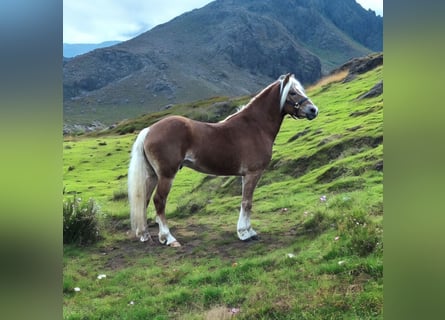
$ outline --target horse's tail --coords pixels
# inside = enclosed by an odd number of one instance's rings
[[[146,208],[147,198],[146,182],[149,177],[148,171],[149,169],[149,164],[146,159],[144,152],[144,140],[149,132],[149,128],[144,128],[138,135],[132,147],[130,164],[128,171],[128,196],[130,207],[130,213],[131,227],[136,236],[142,236],[146,231]]]

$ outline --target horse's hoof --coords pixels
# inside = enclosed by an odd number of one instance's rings
[[[258,240],[258,237],[256,232],[251,228],[247,229],[241,230],[238,230],[238,237],[241,241],[245,241],[245,242],[253,240]]]
[[[258,235],[254,235],[250,237],[245,239],[241,239],[241,241],[245,242],[256,241],[254,240],[259,240],[259,236]]]
[[[181,244],[177,241],[175,241],[173,242],[169,244],[167,244],[171,247],[181,247]]]
[[[174,241],[168,242],[169,241],[165,238],[161,238],[163,237],[159,238],[159,242],[163,245],[166,245],[172,247],[179,247],[182,245],[176,240],[172,240]]]
[[[146,242],[148,241],[153,242],[150,235],[151,234],[145,233],[142,236],[141,234],[140,241],[142,242]]]

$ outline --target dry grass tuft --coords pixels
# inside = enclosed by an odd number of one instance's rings
[[[321,79],[315,84],[307,88],[307,91],[311,90],[330,84],[335,82],[339,82],[345,79],[349,72],[348,70],[343,70],[330,75],[326,76]]]

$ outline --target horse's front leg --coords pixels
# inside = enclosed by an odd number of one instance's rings
[[[257,239],[257,234],[251,226],[250,217],[252,205],[253,194],[256,186],[263,172],[247,173],[242,179],[242,199],[240,211],[239,218],[237,226],[237,232],[239,239],[245,241],[251,239]]]

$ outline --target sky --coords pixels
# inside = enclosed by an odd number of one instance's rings
[[[202,7],[212,1],[208,0],[93,0],[63,0],[63,43],[99,43],[107,41],[124,41],[132,38],[150,29],[159,24],[164,23],[185,12]],[[366,9],[372,9],[379,15],[383,16],[383,0],[355,0],[359,3]]]

